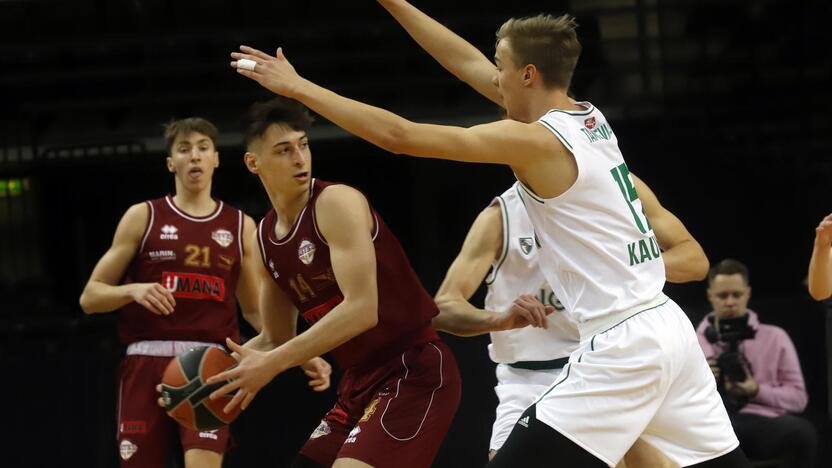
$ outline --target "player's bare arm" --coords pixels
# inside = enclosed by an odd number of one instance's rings
[[[174,312],[175,300],[171,292],[158,283],[135,283],[123,285],[118,284],[140,247],[149,216],[149,210],[145,202],[131,206],[125,213],[117,226],[111,246],[96,265],[83,291],[79,301],[84,313],[89,314],[109,312],[116,310],[133,301],[137,302],[154,314],[167,315]]]
[[[543,125],[506,120],[479,125],[470,128],[414,123],[388,111],[346,98],[300,77],[279,48],[275,57],[246,46],[241,46],[241,52],[232,53],[231,65],[240,74],[258,82],[264,87],[278,94],[297,100],[343,129],[392,153],[465,162],[493,163],[510,165],[516,174],[540,196],[546,198],[557,196],[567,190],[577,178],[577,166],[571,153]],[[252,71],[238,66],[240,59],[255,63]]]
[[[449,269],[436,297],[436,302],[440,312],[433,320],[434,328],[459,336],[473,336],[494,331],[499,331],[526,326],[547,327],[546,315],[553,312],[554,308],[550,306],[544,306],[532,296],[521,296],[508,311],[493,312],[478,308],[472,305],[469,300],[484,279],[494,259],[500,255],[502,246],[502,221],[500,209],[497,205],[491,205],[480,213],[470,228],[460,252]]]
[[[832,296],[832,213],[823,218],[815,230],[815,238],[812,255],[810,261],[808,277],[808,283],[809,291],[812,297],[817,300],[823,300]]]
[[[216,375],[209,379],[209,383],[232,380],[212,394],[212,399],[237,390],[233,400],[226,406],[227,411],[239,404],[245,409],[259,390],[276,376],[287,369],[301,364],[332,349],[376,325],[378,320],[377,310],[378,306],[375,251],[371,235],[373,224],[368,203],[361,193],[347,186],[339,185],[325,188],[318,199],[316,206],[316,217],[320,231],[330,247],[330,258],[337,283],[344,297],[343,301],[306,331],[267,353],[241,347],[232,341],[227,339],[228,347],[240,355],[240,364],[235,368]]]
[[[709,268],[709,261],[701,246],[677,217],[662,205],[652,190],[640,179],[631,173],[634,185],[661,248],[664,262],[667,280],[673,283],[680,283],[703,280],[706,276]]]
[[[236,296],[242,310],[242,314],[245,320],[259,333],[262,328],[261,315],[259,311],[259,302],[260,278],[258,274],[258,269],[263,270],[257,249],[256,226],[251,217],[245,215],[243,225],[243,257],[241,263],[241,268],[237,286]]]
[[[403,0],[377,0],[396,20],[419,45],[447,70],[459,79],[490,100],[502,107],[503,103],[502,97],[492,80],[496,72],[496,66],[481,51],[437,21],[430,17],[408,2]]]

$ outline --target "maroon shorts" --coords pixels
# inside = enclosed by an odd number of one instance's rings
[[[400,467],[405,459],[408,467],[418,468],[430,466],[452,422],[461,394],[461,381],[455,358],[449,349],[440,339],[416,346],[380,365],[367,370],[349,369],[345,371],[338,388],[338,399],[335,406],[325,416],[299,452],[323,466],[331,466],[337,458],[354,458],[378,468]]]
[[[183,449],[203,449],[221,453],[225,452],[230,442],[230,433],[228,427],[213,431],[198,432],[184,428],[166,414],[163,408],[159,407],[157,403],[158,394],[154,387],[161,382],[164,370],[172,358],[137,355],[130,355],[123,360],[119,369],[118,404],[117,415],[117,440],[122,467],[165,467],[174,434],[178,432]]]

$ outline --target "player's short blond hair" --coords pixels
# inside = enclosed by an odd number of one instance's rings
[[[568,89],[582,48],[575,31],[578,26],[574,17],[566,14],[557,17],[547,14],[541,14],[536,16],[510,19],[503,24],[496,33],[497,42],[504,39],[508,41],[513,60],[518,67],[533,64],[541,74],[545,85],[549,88],[559,88]]]
[[[182,135],[186,136],[194,132],[200,133],[208,137],[216,147],[216,140],[218,136],[218,129],[212,122],[200,117],[191,117],[178,120],[173,120],[164,125],[164,136],[167,150],[170,153],[177,136]]]

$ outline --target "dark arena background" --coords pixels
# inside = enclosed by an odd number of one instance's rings
[[[97,259],[107,250],[120,217],[129,205],[173,191],[173,180],[166,170],[161,125],[173,118],[200,115],[218,124],[221,166],[215,174],[214,194],[259,220],[269,205],[259,182],[242,164],[242,131],[246,107],[270,93],[232,72],[227,54],[243,43],[272,52],[280,45],[301,74],[344,95],[390,109],[412,120],[468,126],[497,119],[499,110],[434,63],[375,1],[145,0],[0,0],[0,298],[0,355],[4,407],[2,467],[116,467],[119,458],[115,441],[116,367],[124,351],[115,337],[115,314],[82,315],[77,299]],[[809,297],[804,283],[816,225],[832,208],[832,91],[832,18],[828,1],[559,0],[535,1],[412,1],[492,57],[495,31],[506,18],[543,12],[576,14],[583,48],[571,93],[602,108],[613,126],[630,169],[650,185],[664,205],[680,217],[714,263],[729,256],[749,265],[753,292],[750,304],[764,322],[785,327],[797,347],[811,400],[805,414],[820,433],[818,467],[831,467],[828,370],[832,332],[832,311]],[[515,180],[508,168],[389,156],[320,119],[310,135],[317,178],[347,182],[363,190],[402,242],[428,291],[435,292],[476,214]],[[307,390],[304,375],[291,370],[270,383],[232,427],[237,447],[226,456],[225,467],[284,467],[335,400],[333,389],[320,395]],[[493,365],[486,355],[487,336],[465,339],[445,336],[457,355],[463,378],[463,400],[434,467],[484,466],[495,405]],[[703,283],[666,286],[696,324],[709,309]]]

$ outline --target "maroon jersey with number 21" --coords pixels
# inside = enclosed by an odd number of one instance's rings
[[[236,290],[243,250],[242,240],[243,212],[218,201],[216,210],[207,216],[199,217],[188,215],[174,204],[171,196],[146,202],[149,209],[149,221],[140,247],[125,276],[125,283],[146,282],[158,282],[171,291],[176,301],[174,313],[167,316],[156,315],[133,301],[120,310],[118,327],[120,338],[124,344],[144,340],[174,340],[224,343],[226,336],[238,341],[239,333],[237,319]]]

